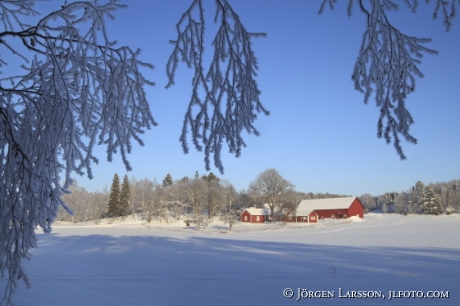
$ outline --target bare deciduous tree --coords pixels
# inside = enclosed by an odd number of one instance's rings
[[[360,200],[362,204],[363,204],[367,211],[371,211],[377,208],[377,203],[374,197],[370,194],[366,193],[359,197]]]
[[[99,224],[101,220],[106,214],[106,208],[107,208],[106,204],[108,200],[109,195],[107,191],[103,192],[97,192],[91,193],[90,198],[90,220],[94,221],[97,224]]]
[[[279,200],[280,204],[281,203],[280,207],[278,211],[278,217],[283,223],[284,224],[287,222],[289,217],[292,217],[296,215],[296,211],[297,207],[300,203],[302,200],[302,194],[299,193],[295,191],[292,188],[288,188],[288,189],[281,193]]]
[[[227,210],[231,210],[234,209],[234,204],[239,196],[234,187],[232,183],[228,180],[225,179],[220,181],[220,200],[222,203],[223,208]]]
[[[206,193],[207,191],[205,207],[207,209],[208,217],[211,221],[213,219],[219,209],[222,208],[220,198],[221,193],[220,179],[218,178],[211,172],[209,175],[203,175],[202,178],[206,183]]]
[[[168,195],[165,189],[160,184],[156,184],[154,187],[153,192],[153,199],[154,213],[157,218],[160,222],[164,219],[168,223],[169,211],[168,207],[169,209]]]
[[[401,192],[396,195],[394,199],[394,204],[395,212],[398,213],[403,214],[407,214],[409,210],[409,193],[405,192]]]
[[[174,217],[178,220],[180,220],[181,216],[182,213],[184,209],[188,204],[187,199],[188,201],[186,189],[187,182],[182,180],[176,180],[169,188],[169,192],[171,201],[171,205]]]
[[[98,224],[103,217],[107,214],[107,210],[108,194],[107,190],[100,192],[94,192],[90,193],[84,188],[78,185],[77,181],[74,181],[70,188],[71,193],[63,195],[62,198],[68,206],[73,211],[73,215],[68,213],[65,209],[59,209],[58,215],[56,219],[62,221],[72,221],[77,222],[88,221],[92,221]]]
[[[232,229],[233,225],[237,223],[236,215],[235,210],[233,206],[238,196],[238,194],[232,184],[227,180],[222,180],[220,184],[220,200],[222,203],[222,213],[221,218],[224,223],[228,225],[230,232]]]
[[[61,220],[67,220],[71,221],[80,222],[89,220],[90,208],[91,210],[90,196],[89,192],[83,187],[79,186],[77,181],[75,180],[68,190],[72,193],[63,195],[62,198],[68,206],[73,211],[73,215],[68,213],[66,210],[60,210]]]
[[[251,182],[249,188],[251,193],[256,196],[264,200],[265,203],[269,205],[270,211],[270,217],[273,219],[275,212],[275,208],[280,206],[278,205],[280,204],[279,200],[283,193],[289,190],[295,188],[293,184],[286,180],[279,174],[277,170],[270,168],[259,174],[255,180]]]
[[[207,198],[206,186],[205,181],[198,177],[193,178],[188,181],[186,191],[188,199],[193,211],[194,218],[197,218],[202,215],[202,211],[206,202]]]
[[[154,199],[153,191],[154,187],[154,183],[146,178],[145,179],[139,180],[136,185],[136,191],[139,196],[140,206],[142,210],[142,214],[144,219],[145,219],[150,223],[155,214]]]
[[[243,189],[238,192],[238,196],[236,201],[241,208],[250,207],[251,199],[251,198],[247,191]]]
[[[140,202],[139,197],[140,193],[137,192],[138,184],[137,180],[133,175],[130,179],[130,188],[132,192],[131,191],[130,197],[131,211],[133,212],[133,216],[134,216],[141,211],[140,206]]]

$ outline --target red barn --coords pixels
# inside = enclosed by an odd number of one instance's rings
[[[337,219],[344,218],[348,218],[352,216],[364,217],[364,207],[357,197],[346,197],[342,198],[330,198],[326,199],[304,200],[298,205],[296,212],[296,218],[302,218],[306,217],[310,218],[312,217],[311,213],[314,212],[317,214],[316,222],[319,217],[320,219],[327,218],[333,218]]]
[[[265,209],[253,208],[246,208],[241,214],[241,222],[258,223],[265,223],[266,211]]]

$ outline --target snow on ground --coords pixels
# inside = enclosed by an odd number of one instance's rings
[[[34,285],[27,290],[22,284],[15,294],[14,305],[264,305],[368,305],[460,305],[460,216],[413,216],[366,214],[364,220],[330,221],[316,225],[294,224],[237,224],[229,234],[225,225],[217,221],[198,232],[192,227],[186,227],[183,221],[164,223],[147,223],[129,218],[122,222],[109,222],[79,224],[63,223],[55,224],[52,235],[39,234],[39,248],[32,251],[33,257],[25,265]],[[449,298],[438,299],[416,298],[389,298],[389,291],[404,291],[408,290],[425,294],[429,291],[449,291]],[[385,298],[361,299],[340,296],[352,295],[351,291],[380,291]],[[316,291],[329,291],[324,294],[335,294],[330,298],[297,298],[302,289],[317,295]],[[290,287],[295,295],[290,299],[283,297],[283,291]],[[0,289],[6,283],[5,279],[0,279]]]

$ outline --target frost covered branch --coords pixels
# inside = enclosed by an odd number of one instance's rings
[[[437,18],[440,11],[443,16],[443,21],[447,31],[451,30],[452,24],[452,20],[456,17],[457,13],[457,6],[460,6],[460,0],[436,0],[436,4],[435,9],[433,13],[433,18],[435,19]],[[429,4],[430,0],[426,0]]]
[[[438,53],[421,45],[431,41],[431,39],[411,37],[402,33],[391,25],[386,16],[382,5],[377,1],[373,1],[372,10],[368,15],[368,28],[364,35],[358,58],[352,76],[356,89],[365,94],[365,103],[367,103],[373,91],[375,91],[376,104],[380,109],[377,134],[379,138],[384,137],[387,143],[391,142],[393,136],[393,143],[400,158],[405,159],[400,143],[399,134],[403,136],[408,142],[416,144],[417,140],[409,134],[410,125],[414,122],[405,105],[406,96],[415,90],[415,77],[424,77],[416,65],[421,63],[422,52],[433,54]]]
[[[400,134],[404,137],[406,141],[416,144],[417,140],[408,132],[414,121],[406,107],[405,103],[407,95],[415,91],[415,77],[424,77],[418,67],[424,54],[437,54],[437,52],[421,45],[432,41],[431,39],[412,37],[402,33],[390,23],[386,15],[386,10],[398,10],[398,5],[390,0],[349,0],[347,11],[351,15],[354,3],[358,2],[359,8],[367,17],[367,26],[352,76],[356,91],[357,90],[365,94],[364,101],[366,104],[374,92],[377,107],[381,108],[378,121],[377,134],[379,138],[383,137],[387,143],[392,142],[401,160],[406,158],[400,144]],[[434,12],[434,19],[440,11],[443,13],[446,30],[449,30],[456,13],[456,7],[460,2],[459,0],[437,0]],[[322,13],[327,6],[333,8],[337,0],[324,0],[318,13]],[[415,13],[418,7],[418,0],[404,0],[408,7]]]
[[[0,242],[0,270],[3,278],[8,273],[8,281],[3,301],[10,303],[19,279],[23,279],[26,284],[30,283],[22,265],[22,260],[29,257],[29,249],[36,246],[35,228],[39,226],[46,232],[50,232],[59,207],[63,207],[70,211],[60,197],[72,183],[71,172],[83,175],[85,170],[92,179],[91,164],[98,161],[92,152],[96,144],[106,145],[109,161],[119,149],[127,169],[131,169],[126,156],[131,152],[131,138],[142,144],[139,135],[156,123],[151,115],[143,86],[154,84],[143,78],[139,66],[153,67],[138,60],[139,51],[134,52],[128,47],[115,48],[115,43],[108,40],[104,18],[113,18],[111,13],[122,6],[113,0],[103,6],[95,2],[74,2],[40,19],[34,27],[20,22],[23,16],[39,15],[33,8],[33,1],[0,1],[0,16],[3,28],[0,32],[0,47],[4,47],[2,53],[23,61],[23,74],[0,78]],[[13,47],[18,43],[23,46],[23,51]],[[2,59],[0,69],[7,64]],[[63,172],[65,177],[63,184],[60,177]]]
[[[460,0],[435,0],[435,7],[433,13],[433,19],[437,19],[437,18],[440,13],[443,17],[443,22],[446,29],[448,32],[451,28],[453,19],[457,16],[457,7],[460,6]],[[365,8],[365,4],[366,0],[348,0],[347,11],[349,16],[351,16],[353,8],[355,2],[358,2],[360,9],[367,14],[367,10]],[[390,10],[397,10],[399,7],[397,3],[393,0],[377,0],[385,9]],[[319,14],[323,13],[326,7],[328,7],[333,10],[337,1],[338,0],[323,0],[323,1],[320,7]],[[419,6],[419,0],[404,0],[404,2],[413,13],[417,13],[416,12]],[[424,0],[427,4],[431,4],[431,0]],[[372,3],[375,0],[367,0]]]
[[[187,63],[189,68],[193,68],[195,72],[192,82],[193,87],[192,95],[184,121],[182,133],[180,139],[184,152],[188,154],[187,135],[190,128],[192,135],[192,139],[196,149],[201,152],[204,147],[206,169],[210,170],[210,154],[214,155],[214,164],[223,174],[223,165],[221,159],[222,144],[225,139],[231,153],[240,156],[242,147],[246,146],[241,134],[244,129],[250,134],[260,135],[253,125],[258,113],[269,114],[260,101],[260,91],[254,78],[258,69],[257,62],[251,47],[251,37],[265,36],[263,33],[248,33],[241,23],[238,16],[226,0],[216,0],[216,11],[215,22],[220,21],[220,25],[213,42],[214,53],[210,68],[205,75],[203,66],[204,54],[204,39],[205,24],[202,0],[195,0],[190,7],[183,15],[177,25],[178,39],[172,42],[175,46],[167,65],[167,73],[169,80],[168,87],[174,84],[175,73],[180,59]]]

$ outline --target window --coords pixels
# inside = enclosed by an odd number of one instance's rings
[[[316,218],[317,217],[313,216],[311,218],[312,222],[314,220],[316,220]]]
[[[260,221],[260,217],[258,216],[256,216],[256,221]]]
[[[248,220],[248,216],[244,216],[244,221],[247,221]]]

